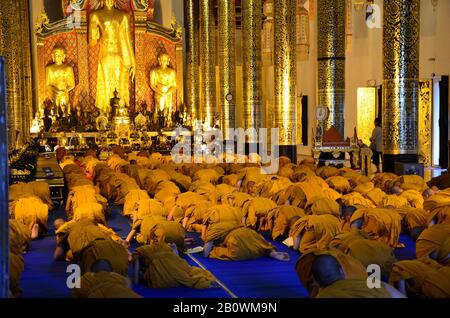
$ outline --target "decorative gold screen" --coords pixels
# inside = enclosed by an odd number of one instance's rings
[[[370,139],[372,132],[374,128],[374,121],[376,117],[376,87],[363,87],[357,89],[357,132],[358,138],[362,140],[365,144],[370,145]]]
[[[419,81],[419,110],[418,114],[419,137],[419,158],[420,162],[427,166],[431,166],[431,154],[432,150],[431,141],[432,103],[433,98],[432,93],[433,82],[428,80],[424,81]]]

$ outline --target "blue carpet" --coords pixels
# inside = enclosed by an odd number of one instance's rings
[[[289,262],[281,262],[268,257],[263,257],[257,260],[239,261],[224,261],[206,258],[201,254],[195,254],[194,258],[210,271],[235,295],[240,298],[300,298],[309,297],[306,289],[302,286],[294,269],[299,254],[280,243],[271,241],[264,235],[280,251],[287,252],[291,258]],[[21,278],[22,298],[65,298],[70,297],[70,291],[66,286],[67,277],[66,270],[68,263],[64,262],[54,262],[53,253],[56,243],[54,235],[53,221],[57,218],[64,217],[64,207],[59,207],[49,215],[49,236],[32,242],[31,251],[25,254],[25,270]],[[215,288],[204,290],[197,290],[183,287],[167,289],[154,289],[141,284],[132,286],[136,292],[146,298],[227,298],[232,296],[223,288]],[[108,218],[108,225],[114,229],[121,237],[125,238],[130,230],[130,222],[120,214],[121,208],[111,205],[111,214]],[[415,259],[415,243],[409,236],[401,235],[400,241],[407,247],[395,250],[395,254],[398,260]],[[197,245],[201,243],[198,235],[189,232],[189,236],[196,239]],[[197,264],[187,256],[183,256],[189,264],[197,266]],[[133,251],[137,246],[133,243],[129,250]]]
[[[289,249],[282,244],[271,241],[270,242],[275,245],[278,251],[287,252],[290,257],[290,262],[284,262],[278,261],[269,257],[262,257],[256,260],[236,261],[224,261],[208,258],[204,258],[202,254],[195,254],[195,258],[209,270],[221,281],[239,298],[303,298],[308,297],[308,292],[301,284],[295,271],[295,263],[299,257],[299,253]]]
[[[405,245],[405,248],[399,248],[394,251],[395,257],[396,255],[397,260],[411,260],[416,259],[416,243],[409,235],[403,234],[400,235],[400,239],[399,241]]]

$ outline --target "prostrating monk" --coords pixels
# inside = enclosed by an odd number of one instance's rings
[[[93,186],[92,184],[87,184],[89,185],[77,186],[69,188],[69,193],[67,198],[66,207],[66,213],[69,219],[73,218],[76,210],[81,206],[85,206],[91,204],[97,204],[101,205],[101,215],[97,216],[105,222],[104,219],[105,215],[109,209],[107,199],[100,195],[98,188]]]
[[[130,163],[129,162],[122,158],[121,155],[117,154],[115,154],[109,158],[107,162],[108,165],[113,171],[118,172],[123,172],[122,168],[126,166]]]
[[[96,184],[100,189],[102,195],[107,198],[112,198],[115,194],[116,190],[115,185],[116,172],[109,168],[106,163],[102,162],[97,164],[95,168],[95,180]]]
[[[378,188],[375,188],[364,194],[364,197],[372,201],[373,203],[376,207],[381,206],[383,199],[387,194],[385,192]]]
[[[245,225],[253,229],[257,230],[261,230],[265,231],[266,229],[267,215],[270,210],[277,207],[277,204],[273,201],[269,199],[265,198],[261,198],[255,197],[245,203],[243,207],[243,213],[245,220]]]
[[[331,166],[324,166],[316,169],[316,174],[325,180],[331,177],[339,175],[340,172],[338,168]]]
[[[127,277],[128,271],[128,267],[130,255],[126,247],[122,244],[112,240],[108,239],[99,238],[91,242],[86,248],[82,250],[81,255],[80,263],[83,274],[84,273],[88,272],[95,262],[102,259],[107,261],[111,264],[113,272],[120,274]]]
[[[424,209],[430,212],[428,222],[429,220],[430,225],[437,224],[450,224],[450,189],[444,189],[446,190],[439,191],[432,195],[424,201]]]
[[[426,229],[428,225],[427,219],[428,215],[426,211],[420,208],[408,207],[403,208],[398,208],[394,210],[399,213],[402,217],[402,232],[407,233],[416,241],[418,237],[422,231]]]
[[[443,264],[449,263],[450,259],[450,224],[438,224],[424,230],[420,235],[417,240],[416,245],[416,258],[419,260],[425,260],[430,258],[435,260]]]
[[[164,191],[169,192],[174,196],[175,196],[181,193],[180,188],[174,182],[170,181],[163,181],[159,183],[158,184],[155,189],[155,197],[160,191]]]
[[[145,204],[145,202],[149,202],[150,198],[147,192],[148,191],[135,189],[136,190],[131,190],[125,197],[124,202],[123,215],[128,217],[132,215],[137,211],[139,210],[141,204]]]
[[[448,171],[447,171],[440,176],[433,178],[429,181],[427,182],[427,186],[431,188],[434,187],[438,188],[438,189],[442,190],[450,188],[450,175]]]
[[[342,194],[345,194],[350,191],[351,187],[349,181],[345,178],[341,176],[333,176],[326,179],[327,184],[333,189]]]
[[[312,275],[319,287],[319,291],[315,297],[318,298],[407,298],[392,287],[382,282],[380,288],[370,288],[367,283],[367,279],[346,279],[344,270],[336,258],[331,255],[318,255],[313,261],[311,268]]]
[[[228,201],[230,205],[236,207],[243,208],[243,207],[247,201],[251,200],[253,197],[246,193],[236,191],[234,192],[228,196]]]
[[[193,192],[203,196],[208,199],[212,194],[214,194],[216,189],[214,185],[211,183],[199,180],[197,181],[192,182],[188,190],[191,192]]]
[[[164,217],[156,215],[147,215],[135,222],[131,231],[126,240],[130,242],[132,238],[136,236],[136,241],[141,244],[149,244],[153,241],[169,243],[175,243],[180,251],[185,249],[184,243],[185,239],[185,230],[182,225],[174,221],[169,221]]]
[[[79,260],[84,249],[88,247],[95,239],[110,239],[125,244],[124,242],[113,230],[95,222],[89,219],[83,219],[76,222],[74,221],[65,222],[60,219],[55,221],[57,247],[56,247],[54,256],[55,260],[62,260],[66,259],[75,261]]]
[[[186,209],[182,223],[183,227],[188,231],[193,232],[200,232],[202,224],[203,224],[203,220],[207,212],[212,206],[211,202],[207,201],[201,201]]]
[[[89,272],[88,272],[81,277],[80,286],[82,288],[74,288],[72,291],[72,298],[103,298],[107,299],[114,298],[140,298],[142,297],[131,290],[131,281],[127,278],[117,273],[113,272],[113,268],[109,261],[100,259],[93,264]]]
[[[403,190],[400,194],[399,196],[404,198],[408,201],[409,205],[415,208],[423,209],[424,198],[421,191],[420,193],[419,191],[412,189],[408,189],[410,190]]]
[[[148,286],[154,288],[173,288],[183,286],[198,289],[210,288],[216,280],[213,275],[208,271],[197,267],[191,266],[184,260],[176,254],[172,248],[167,244],[163,242],[151,242],[150,244],[137,248],[133,255],[134,283],[139,283],[139,281],[145,281]]]
[[[331,248],[332,249],[322,250],[312,249],[301,255],[296,264],[295,269],[298,276],[301,282],[305,287],[309,293],[311,298],[316,297],[319,290],[316,282],[312,273],[312,265],[317,256],[324,255],[329,255],[334,257],[339,263],[347,280],[367,280],[367,273],[365,268],[359,261],[337,249]]]
[[[215,191],[210,195],[209,200],[214,204],[229,204],[228,198],[235,190],[236,192],[236,188],[231,186],[227,184],[220,184],[215,187]]]
[[[450,205],[446,206],[437,207],[430,211],[430,213],[428,216],[428,221],[429,225],[440,224],[446,224],[450,225]]]
[[[373,182],[375,187],[379,188],[385,192],[390,192],[390,189],[394,182],[394,181],[398,179],[398,176],[392,173],[391,173],[383,172],[385,173],[380,173],[373,177],[372,182]]]
[[[409,207],[411,206],[406,198],[399,195],[393,194],[391,195],[387,195],[384,197],[379,205],[379,207],[384,208],[394,208],[392,209]]]
[[[256,192],[257,196],[272,199],[274,195],[279,192],[279,191],[284,189],[293,184],[288,178],[273,176],[271,179],[266,182],[260,183]]]
[[[297,207],[292,206],[288,205],[277,206],[277,207],[270,210],[267,216],[268,227],[271,232],[272,240],[282,240],[287,239],[289,235],[290,227],[291,223],[295,222],[301,217],[305,216],[305,211]]]
[[[123,173],[117,173],[114,181],[114,186],[116,190],[116,194],[114,204],[117,205],[123,205],[125,200],[126,195],[132,190],[138,190],[140,189],[138,185],[134,179]]]
[[[262,236],[252,229],[241,226],[235,221],[220,221],[216,223],[206,223],[202,231],[202,237],[205,243],[204,248],[204,257],[209,257],[224,260],[242,260],[255,259],[266,255],[282,261],[289,261],[289,256],[287,253],[277,252],[274,246],[266,241]]]
[[[273,198],[278,205],[287,204],[292,205],[304,209],[306,206],[313,198],[321,195],[323,189],[316,183],[300,182],[302,183],[297,183],[281,191]]]
[[[341,232],[339,219],[337,217],[327,214],[323,215],[308,215],[299,219],[291,228],[289,235],[294,239],[294,250],[299,250],[302,254],[311,249],[327,250],[329,244],[335,236]]]
[[[421,176],[415,175],[404,175],[400,177],[394,182],[394,186],[398,185],[401,189],[405,190],[414,190],[420,193],[421,193],[427,189],[428,187],[424,180]]]
[[[78,221],[82,219],[89,219],[99,224],[107,225],[106,224],[106,220],[103,207],[102,205],[98,203],[93,202],[91,203],[85,203],[78,205],[76,209],[74,210],[73,219],[74,221]]]
[[[429,259],[427,260],[407,260],[398,262],[394,264],[390,277],[389,282],[409,297],[432,298],[450,298],[450,267],[441,265],[435,261]]]
[[[16,254],[12,252],[10,252],[9,257],[9,267],[10,265],[9,274],[9,288],[11,295],[15,298],[20,297],[22,291],[20,287],[19,286],[20,281],[20,277],[22,273],[24,270],[24,260],[21,254]]]
[[[365,198],[358,192],[353,192],[343,196],[340,200],[338,200],[341,206],[340,208],[340,212],[341,230],[345,232],[351,231],[352,227],[351,220],[354,213],[357,209],[374,208],[375,206],[372,201]]]
[[[342,243],[339,247],[343,252],[350,255],[361,262],[361,264],[367,268],[372,264],[380,265],[382,277],[387,281],[388,278],[393,265],[396,261],[393,249],[385,243],[360,237],[354,237],[353,239],[349,239],[344,243]]]
[[[157,169],[153,170],[146,170],[145,175],[142,179],[141,177],[141,183],[142,183],[145,190],[147,190],[150,195],[154,195],[155,193],[156,188],[160,182],[166,181],[170,181],[171,180],[171,176],[165,171],[161,169]]]
[[[31,239],[36,239],[40,236],[47,234],[48,207],[49,206],[44,203],[38,197],[34,196],[24,198],[20,199],[16,202],[13,214],[15,220],[27,226],[31,231]]]
[[[383,242],[394,248],[402,246],[398,241],[401,233],[401,224],[402,218],[399,213],[392,209],[384,209],[378,208],[374,209],[362,208],[354,212],[350,220],[351,226],[367,232],[371,239]]]
[[[21,183],[15,184],[10,186],[9,191],[9,201],[14,201],[24,197],[30,196],[34,196],[39,198],[42,202],[48,205],[48,209],[51,210],[53,209],[53,202],[51,198],[50,189],[49,185],[45,182],[38,182],[34,181],[34,182],[25,183]]]
[[[248,167],[241,170],[238,175],[238,179],[242,181],[240,187],[241,191],[247,193],[251,195],[253,195],[256,190],[257,185],[262,182],[266,180],[266,176],[261,173],[261,168],[257,167]]]
[[[13,253],[18,255],[29,249],[30,244],[31,240],[31,230],[27,226],[22,223],[15,220],[9,220],[10,240],[10,251]]]
[[[319,197],[321,196],[313,198],[310,206],[306,208],[305,212],[309,215],[311,214],[314,215],[319,215],[328,214],[332,215],[336,217],[339,217],[340,207],[336,200],[333,200],[326,197]]]
[[[208,183],[217,184],[219,179],[222,176],[214,169],[203,169],[196,171],[192,179],[193,182],[198,181],[200,181],[204,183]]]

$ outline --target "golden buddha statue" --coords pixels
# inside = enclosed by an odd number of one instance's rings
[[[46,67],[46,85],[51,92],[51,99],[56,108],[55,114],[58,114],[61,110],[64,116],[71,116],[71,111],[69,97],[69,92],[75,88],[75,81],[73,68],[71,66],[64,64],[66,57],[65,50],[61,48],[55,48],[52,53],[52,57],[54,64],[51,64]]]
[[[131,44],[130,21],[130,16],[125,12],[115,8],[115,0],[103,0],[103,8],[90,13],[89,38],[90,45],[95,45],[100,42],[98,70],[96,105],[106,117],[110,117],[110,99],[114,96],[114,92],[117,88],[122,95],[122,99],[128,107],[130,99],[129,88],[129,80],[134,81],[136,69],[135,55]]]
[[[176,71],[169,67],[170,59],[169,55],[162,53],[158,57],[159,66],[151,70],[150,75],[150,85],[155,94],[154,93],[155,105],[156,105],[155,116],[160,112],[164,113],[164,116],[166,120],[166,126],[170,126],[171,122],[172,108],[172,95],[176,92],[177,84]]]

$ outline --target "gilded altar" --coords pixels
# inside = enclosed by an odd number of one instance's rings
[[[34,26],[37,37],[38,99],[36,109],[42,110],[43,104],[51,98],[51,92],[46,83],[46,67],[53,63],[52,53],[55,48],[63,48],[66,54],[65,64],[73,68],[75,80],[75,88],[69,92],[69,100],[73,110],[79,110],[84,113],[93,113],[99,110],[97,106],[98,102],[99,72],[101,41],[90,41],[90,27],[94,13],[102,9],[102,0],[74,0],[61,2],[70,9],[66,10],[66,19],[50,23],[44,11]],[[170,58],[171,68],[175,70],[177,83],[176,90],[172,95],[173,110],[179,110],[183,104],[183,59],[182,28],[174,21],[169,29],[153,21],[154,0],[114,0],[114,7],[129,18],[130,45],[135,59],[132,77],[127,83],[129,92],[119,92],[121,97],[125,97],[130,113],[138,111],[143,107],[150,111],[155,110],[155,94],[150,85],[150,71],[158,66],[158,55],[167,54]]]
[[[350,138],[344,139],[337,129],[333,126],[322,133],[321,128],[323,128],[319,125],[315,133],[313,131],[313,146],[312,151],[315,162],[319,165],[323,164],[328,165],[344,165],[346,161],[345,154],[350,154],[350,164],[352,168],[360,168],[360,149],[357,143],[357,139],[356,128],[354,132],[354,137]],[[331,154],[331,156],[326,156],[326,154]],[[325,153],[325,158],[322,157]]]

